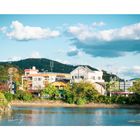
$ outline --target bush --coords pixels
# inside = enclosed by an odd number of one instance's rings
[[[9,92],[4,92],[4,95],[8,102],[9,100],[9,102],[12,101],[14,99],[14,95]]]
[[[8,103],[3,93],[1,91],[0,94],[0,106],[7,106],[8,104]]]
[[[128,97],[120,95],[116,96],[116,98],[115,103],[122,104],[128,104]]]
[[[26,91],[18,90],[15,95],[15,98],[19,100],[27,101],[31,101],[33,99],[32,94]]]
[[[54,100],[58,99],[60,96],[59,90],[54,86],[53,85],[49,85],[42,91],[42,95],[45,97],[46,95],[49,99]]]
[[[78,105],[82,105],[86,103],[86,99],[82,98],[78,98],[76,101],[77,106]]]
[[[81,82],[79,83],[74,83],[71,85],[69,85],[65,88],[63,93],[65,94],[64,99],[65,102],[72,104],[74,103],[79,104],[83,104],[88,103],[93,101],[95,96],[99,94],[92,84],[87,82]]]

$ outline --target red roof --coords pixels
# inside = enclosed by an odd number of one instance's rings
[[[30,71],[30,69],[26,69],[23,71]]]
[[[132,92],[110,92],[113,94],[130,94]]]

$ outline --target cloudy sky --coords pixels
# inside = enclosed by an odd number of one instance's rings
[[[63,63],[76,65],[79,64],[83,64],[90,65],[99,69],[103,69],[113,73],[117,74],[122,77],[127,79],[131,78],[140,77],[140,15],[0,15],[0,50],[1,54],[0,57],[0,61],[14,60],[18,60],[26,58],[46,58],[55,60]]]

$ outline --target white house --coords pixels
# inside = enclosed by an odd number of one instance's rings
[[[89,66],[78,66],[77,68],[73,70],[70,74],[71,74],[71,83],[76,82],[84,81],[89,82],[95,85],[95,87],[98,91],[99,92],[102,94],[105,94],[105,87],[104,89],[105,82],[103,78],[102,79],[103,75],[103,72],[101,71],[96,70],[92,70]]]

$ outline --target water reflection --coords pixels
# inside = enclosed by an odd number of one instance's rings
[[[39,107],[37,108],[29,107],[31,108],[21,107],[14,107],[12,112],[11,113],[2,115],[0,119],[0,125],[6,125],[4,126],[11,125],[16,125],[14,126],[20,125],[24,126],[28,125],[32,125],[43,126],[43,125],[48,126],[54,125],[55,126],[86,126],[91,125],[110,126],[119,126],[126,125],[124,126],[135,125],[140,125],[140,110],[138,109],[115,109],[95,108],[67,108],[63,107],[53,108],[43,108]]]

